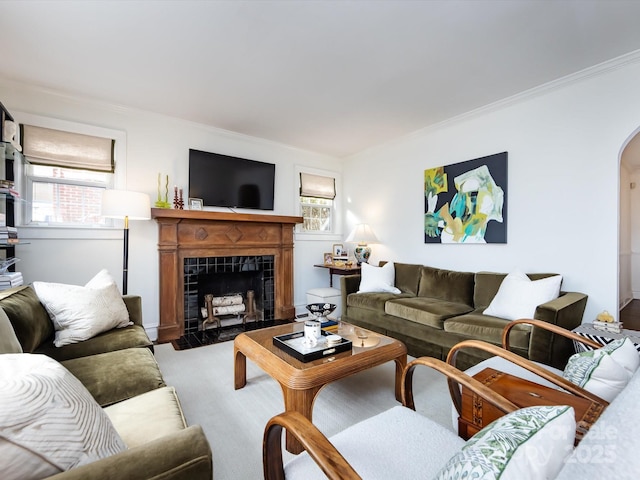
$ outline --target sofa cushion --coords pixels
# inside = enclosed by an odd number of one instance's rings
[[[423,297],[428,297],[471,306],[473,305],[474,278],[474,273],[464,272],[459,272],[423,266],[419,285],[418,296]]]
[[[378,312],[384,312],[386,303],[387,301],[399,298],[404,298],[413,297],[409,294],[375,293],[352,293],[347,296],[347,307],[352,307],[375,311]]]
[[[82,342],[66,345],[62,347],[56,347],[52,341],[46,342],[36,349],[34,353],[43,353],[59,361],[129,348],[144,347],[152,349],[152,344],[143,327],[139,325],[133,325],[128,327],[113,329],[103,333]]]
[[[361,279],[358,293],[388,292],[397,294],[402,292],[394,286],[395,280],[395,269],[393,263],[388,263],[379,268],[366,263],[362,263],[361,268]]]
[[[395,269],[395,286],[403,293],[407,293],[413,295],[417,295],[422,271],[422,266],[414,264],[394,263]]]
[[[9,319],[5,312],[0,308],[0,354],[7,353],[23,353],[22,348]]]
[[[485,272],[476,272],[474,285],[473,304],[475,308],[487,308],[497,293],[503,281],[507,274],[503,273]],[[527,274],[527,277],[533,281],[558,275],[554,273],[536,273],[532,274]]]
[[[40,345],[47,340],[53,337],[54,333],[53,325],[45,309],[39,300],[35,292],[31,286],[21,286],[0,292],[0,306],[7,315],[11,323],[17,338],[21,345],[24,352],[31,353]]]
[[[485,341],[497,345],[501,345],[502,341],[502,333],[504,328],[509,322],[504,319],[482,314],[482,310],[476,309],[476,311],[445,320],[443,327],[445,331],[461,335],[465,337]],[[531,325],[515,325],[510,332],[510,348],[528,351],[529,340],[531,333]]]
[[[519,271],[514,271],[506,276],[501,284],[497,293],[487,308],[482,313],[511,320],[534,317],[537,306],[559,297],[562,276],[558,275],[533,281],[523,273]]]
[[[104,409],[117,431],[129,448],[134,448],[162,437],[184,429],[187,425],[174,387],[164,387],[143,394],[107,407]]]
[[[460,303],[456,303],[425,297],[413,297],[409,298],[398,298],[387,301],[384,309],[387,314],[391,315],[439,329],[443,329],[443,323],[446,319],[469,312],[473,309],[468,306]]]
[[[62,363],[75,377],[79,379],[99,404],[103,407],[116,403],[164,386],[165,384],[157,362],[152,352],[147,348],[129,348],[67,360]]]
[[[3,478],[33,479],[34,472],[49,474],[68,470],[125,451],[126,447],[108,417],[80,382],[58,362],[43,355],[25,354],[0,354],[0,434],[0,456],[3,460]]]
[[[534,480],[545,478],[554,478],[563,466],[565,458],[573,451],[576,424],[574,408],[565,405],[529,407],[517,410],[501,417],[474,435],[466,444],[458,454],[454,455],[435,478],[439,480],[468,478]]]
[[[131,324],[127,308],[113,279],[106,270],[102,270],[83,287],[82,286],[33,281],[33,287],[42,303],[45,307],[54,325],[55,333],[54,344],[58,347],[83,341],[93,337],[98,334],[116,328],[124,327]]]

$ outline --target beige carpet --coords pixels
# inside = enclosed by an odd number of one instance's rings
[[[242,389],[235,391],[233,385],[233,341],[178,352],[169,344],[156,346],[156,357],[167,384],[176,386],[188,423],[202,425],[211,445],[214,459],[213,466],[215,480],[242,480],[262,478],[262,437],[264,427],[269,418],[283,411],[282,391],[276,382],[248,359],[247,364],[247,385]],[[313,421],[325,435],[330,436],[357,422],[397,405],[394,395],[394,363],[390,362],[328,385],[319,393],[314,406]],[[414,375],[414,395],[417,411],[451,428],[451,408],[446,382],[441,374],[425,367],[417,369]],[[293,456],[285,452],[285,461]]]

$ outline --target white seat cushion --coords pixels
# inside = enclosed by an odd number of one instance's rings
[[[104,408],[104,410],[120,436],[129,448],[133,448],[186,428],[187,424],[185,419],[174,387],[163,387],[145,393]]]
[[[363,479],[401,479],[432,478],[466,443],[452,431],[406,407],[398,406],[350,427],[328,439],[353,467]],[[319,479],[326,480],[326,477],[307,453],[303,452],[285,465],[285,475],[287,479],[302,479],[306,480]],[[381,441],[370,441],[375,438]]]

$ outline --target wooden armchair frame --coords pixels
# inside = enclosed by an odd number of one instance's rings
[[[600,404],[606,407],[609,402],[589,392],[560,376],[548,370],[529,360],[514,353],[509,350],[509,335],[512,328],[519,324],[527,324],[548,330],[552,332],[594,348],[601,348],[601,344],[558,326],[544,321],[532,319],[519,319],[511,322],[505,326],[502,336],[502,347],[478,340],[465,340],[455,345],[449,352],[446,360],[448,364],[455,367],[457,355],[460,350],[467,348],[476,348],[500,357],[528,370],[572,394]],[[461,414],[462,398],[458,382],[451,378],[447,379],[451,396],[458,414]]]
[[[325,436],[307,419],[298,413],[294,412],[280,414],[270,419],[265,428],[263,440],[263,467],[265,480],[285,480],[282,452],[282,432],[283,428],[299,440],[307,452],[330,480],[355,480],[361,478],[355,470]],[[415,410],[412,387],[413,371],[419,365],[430,367],[444,374],[447,378],[465,386],[505,413],[509,413],[518,409],[518,407],[486,386],[452,366],[440,360],[429,357],[421,357],[408,364],[403,371],[401,393],[403,406]]]

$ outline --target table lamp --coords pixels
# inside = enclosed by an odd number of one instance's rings
[[[128,220],[147,220],[151,218],[150,213],[150,200],[147,194],[137,192],[121,190],[104,190],[102,197],[102,216],[109,218],[115,218],[124,219],[124,240],[123,263],[123,275],[122,294],[127,295],[128,265],[128,251],[129,231]]]
[[[347,242],[358,243],[354,250],[354,255],[359,266],[362,262],[367,263],[371,253],[371,249],[367,244],[379,243],[378,239],[371,228],[368,224],[357,224],[345,241]]]

